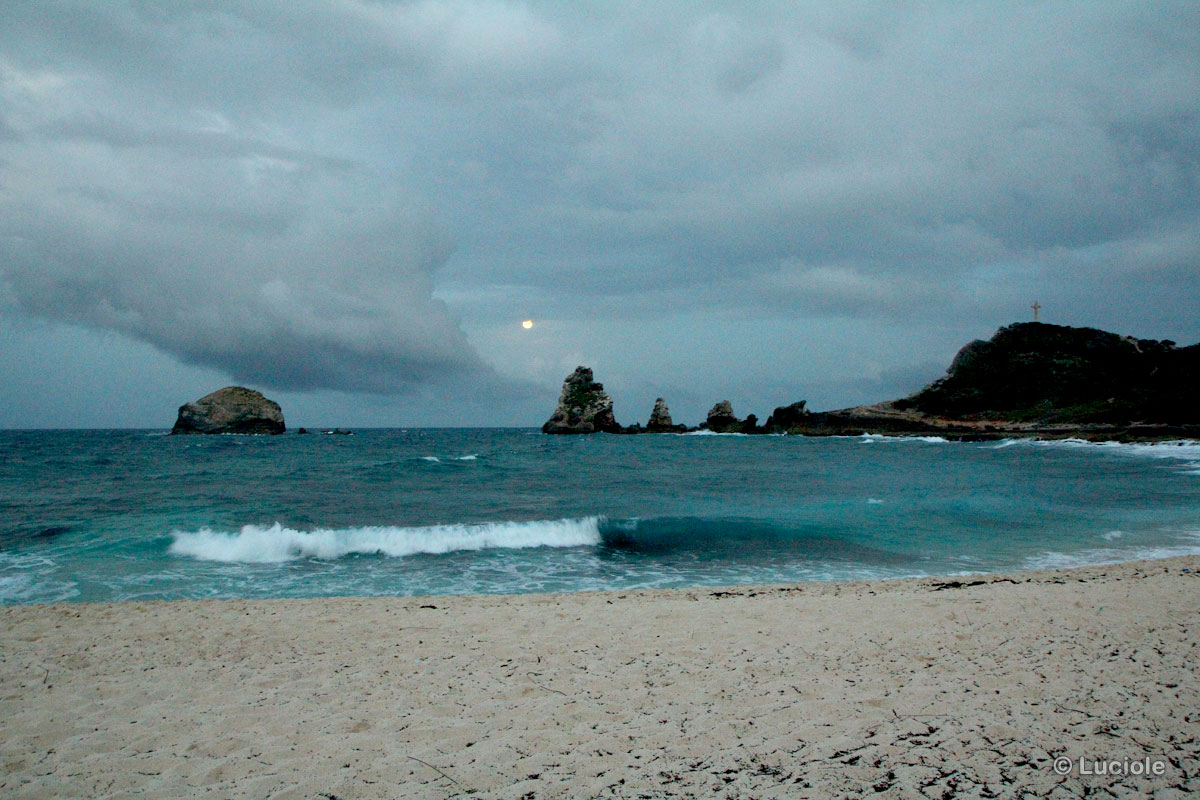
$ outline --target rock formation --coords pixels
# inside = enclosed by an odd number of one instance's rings
[[[718,433],[731,432],[742,432],[742,421],[736,418],[733,414],[731,403],[727,400],[716,403],[707,415],[706,421],[700,427]]]
[[[1193,438],[1200,433],[1200,405],[1196,401],[1196,387],[1200,385],[1200,345],[1179,348],[1171,341],[1142,340],[1105,331],[1033,322],[1013,324],[999,329],[992,339],[972,341],[958,352],[945,376],[907,398],[873,405],[809,414],[792,432],[819,435],[871,432],[903,434],[932,433],[959,438],[999,438],[1012,435],[1069,436],[1097,439]]]
[[[728,400],[715,404],[700,428],[719,433],[790,433],[814,436],[877,433],[900,435],[932,434],[957,439],[997,439],[1011,436],[1076,437],[1099,440],[1146,440],[1200,437],[1200,402],[1196,402],[1200,378],[1200,344],[1178,348],[1174,342],[1139,339],[1099,330],[1032,322],[1001,327],[990,340],[974,340],[958,352],[945,376],[909,397],[893,401],[823,412],[809,412],[804,401],[776,408],[762,428],[753,414],[738,421]],[[687,431],[686,426],[674,425],[662,397],[657,400],[647,427],[620,428],[613,418],[611,400],[588,368],[580,367],[565,381],[557,410],[543,428],[546,433],[639,432]]]
[[[765,432],[784,432],[802,425],[810,413],[806,408],[806,401],[802,400],[784,407],[777,407],[769,417],[763,427]]]
[[[616,422],[613,414],[612,401],[601,383],[595,382],[591,368],[580,366],[565,379],[557,407],[551,417],[542,427],[543,433],[558,434],[583,434],[599,432],[619,433],[623,430]]]
[[[1126,423],[1142,420],[1165,422],[1198,421],[1200,413],[1194,393],[1200,379],[1200,346],[1178,349],[1172,341],[1141,340],[1095,329],[1021,322],[999,329],[990,341],[974,340],[959,351],[944,377],[914,395],[894,403],[898,409],[913,409],[926,414],[962,419],[980,418],[1067,423]]]
[[[656,400],[647,425],[644,431],[654,433],[676,433],[685,431],[687,426],[674,424],[665,400],[661,397]]]
[[[171,434],[282,434],[285,430],[284,418],[280,406],[256,391],[236,386],[229,386],[179,408],[177,420]]]

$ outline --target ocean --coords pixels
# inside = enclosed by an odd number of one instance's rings
[[[170,436],[161,431],[0,431],[0,603],[584,591],[929,576],[1068,566],[1200,553],[1200,443],[1093,444],[1076,441],[949,442],[936,438],[752,436],[732,435],[550,436],[526,429],[357,429],[353,435]]]

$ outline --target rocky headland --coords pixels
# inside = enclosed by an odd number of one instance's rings
[[[758,428],[756,415],[750,414],[743,420],[736,417],[733,412],[732,405],[727,399],[714,404],[706,416],[706,420],[699,426],[699,430],[706,430],[715,433],[751,433],[766,432]]]
[[[945,376],[909,397],[882,403],[811,414],[791,430],[809,435],[862,433],[933,434],[956,438],[997,438],[1009,436],[1131,440],[1200,437],[1200,403],[1196,402],[1200,380],[1200,345],[1178,348],[1173,341],[1144,340],[1099,330],[1030,322],[1004,326],[989,340],[976,340],[963,347],[954,358]]]
[[[704,430],[716,433],[788,433],[814,436],[874,433],[896,435],[937,435],[955,439],[995,439],[1013,436],[1074,437],[1096,440],[1144,440],[1200,437],[1200,404],[1196,398],[1200,380],[1200,344],[1180,348],[1172,341],[1139,339],[1094,329],[1029,322],[1004,326],[989,340],[974,340],[959,351],[943,377],[911,396],[887,402],[821,412],[808,411],[804,400],[776,408],[761,427],[753,414],[737,419],[728,400],[716,403],[696,429],[672,423],[663,398],[657,400],[648,425],[623,428],[613,420],[612,401],[586,367],[580,367],[565,381],[558,409],[542,431],[554,433],[660,433]]]
[[[282,412],[279,404],[267,398],[259,392],[239,386],[229,386],[180,407],[171,434],[282,434],[286,430]]]

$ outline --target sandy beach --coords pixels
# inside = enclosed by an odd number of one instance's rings
[[[360,798],[809,797],[1076,797],[1085,795],[1179,797],[1200,788],[1200,558],[1189,557],[1064,571],[898,581],[695,590],[547,595],[8,606],[0,609],[0,795],[15,798],[82,797]]]

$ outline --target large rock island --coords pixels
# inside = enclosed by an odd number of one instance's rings
[[[280,405],[258,392],[239,386],[229,386],[221,389],[179,408],[177,420],[171,434],[282,434],[286,430]]]
[[[600,432],[623,433],[622,427],[616,423],[613,412],[613,402],[600,383],[594,381],[592,369],[580,365],[565,379],[557,406],[551,417],[542,427],[543,433],[558,434],[582,434]]]

